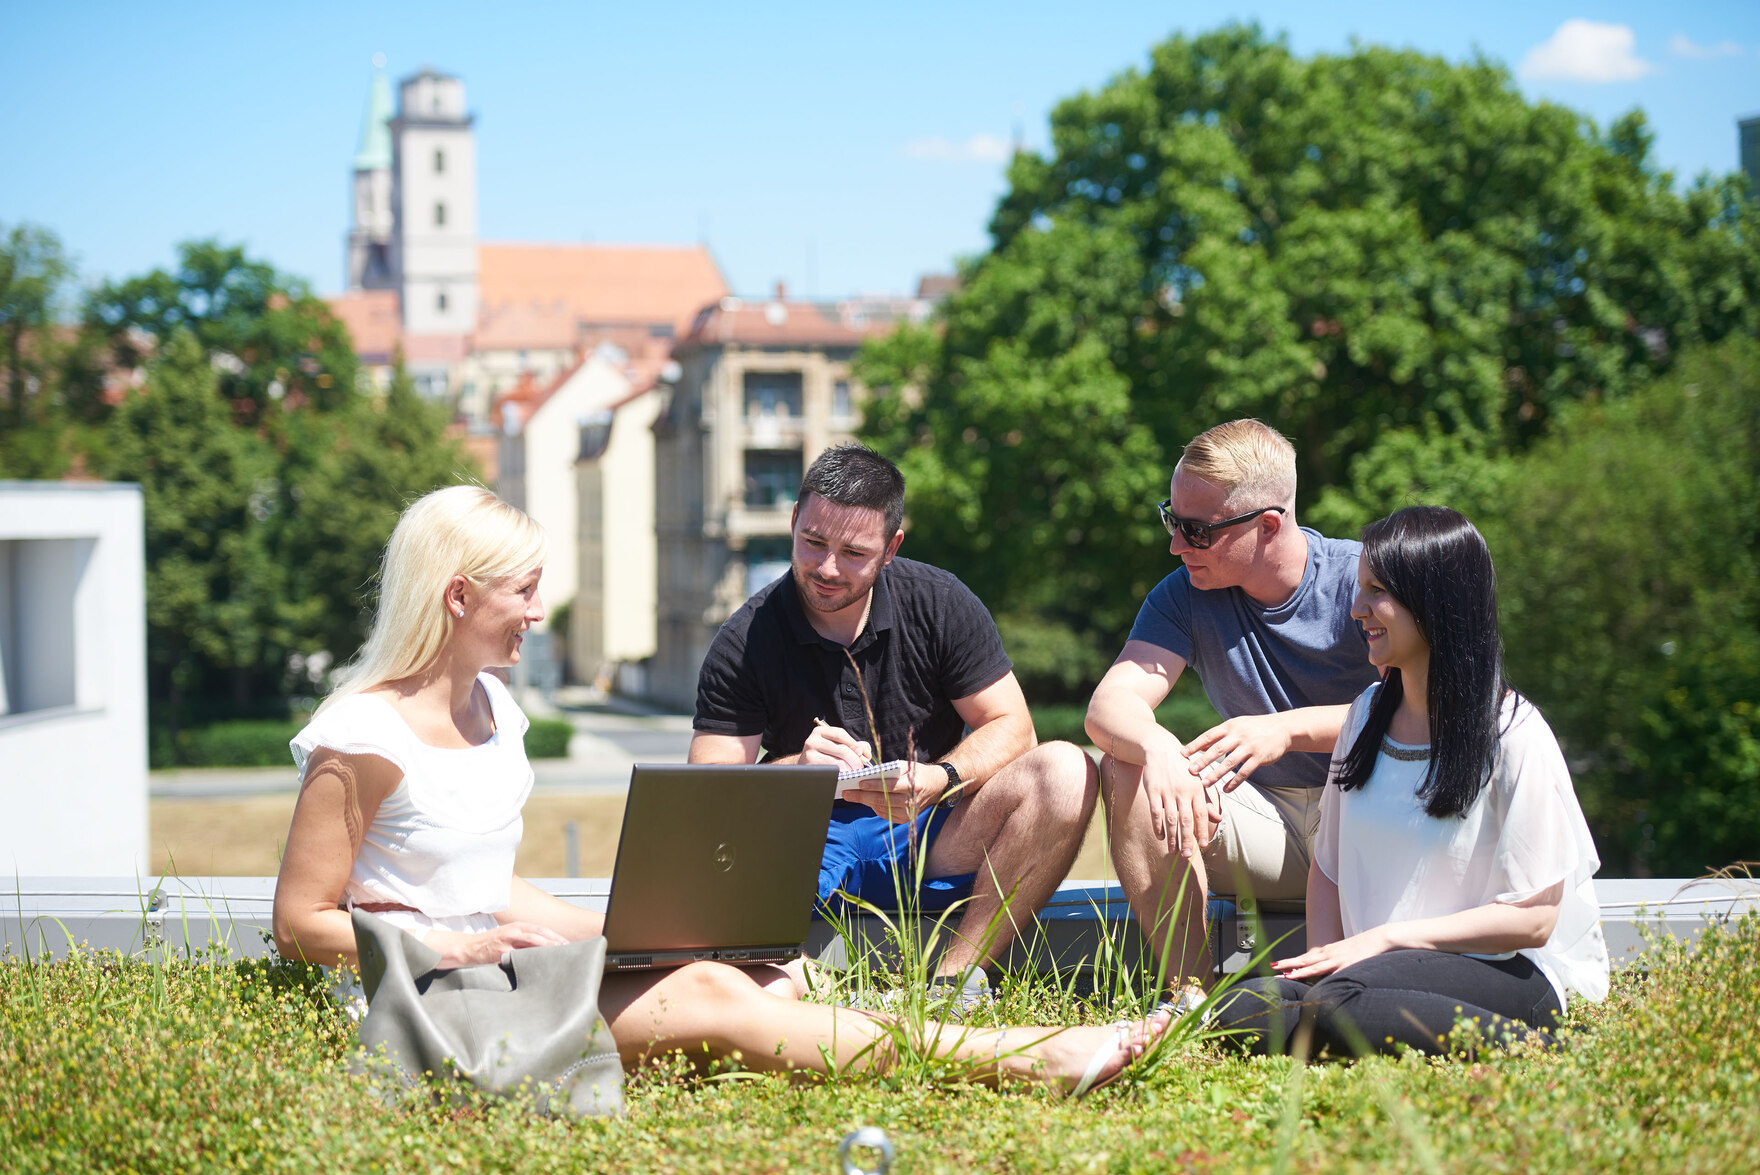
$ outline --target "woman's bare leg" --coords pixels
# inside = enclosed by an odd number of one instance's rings
[[[750,1070],[822,1074],[828,1069],[823,1049],[841,1069],[887,1071],[896,1059],[891,1034],[884,1019],[866,1012],[803,1002],[766,991],[759,975],[716,963],[698,963],[671,971],[606,976],[601,989],[601,1007],[627,1065],[676,1049],[698,1059],[733,1057]],[[1099,1075],[1103,1079],[1121,1069],[1166,1026],[1164,1019],[1121,1036],[1115,1028],[1016,1027],[1005,1029],[975,1029],[929,1021],[925,1026],[925,1046],[941,1057],[972,1062],[969,1079],[990,1085],[1002,1080],[1032,1080],[1068,1089],[1076,1084],[1097,1052],[1112,1041],[1114,1053],[1104,1059]]]

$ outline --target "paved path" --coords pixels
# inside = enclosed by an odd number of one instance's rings
[[[621,794],[627,789],[631,767],[638,762],[684,762],[692,732],[689,715],[625,713],[598,705],[561,711],[577,727],[566,759],[534,760],[535,793]],[[173,798],[226,798],[297,791],[298,780],[290,763],[286,768],[204,768],[155,771],[149,774],[149,796]]]

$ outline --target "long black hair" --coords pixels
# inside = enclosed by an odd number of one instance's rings
[[[1466,517],[1446,506],[1421,506],[1402,509],[1365,527],[1363,539],[1370,574],[1411,614],[1430,651],[1427,693],[1430,753],[1426,774],[1417,794],[1431,817],[1459,817],[1468,810],[1491,775],[1499,737],[1499,713],[1507,690],[1497,616],[1494,569],[1485,539]],[[1337,779],[1342,790],[1358,789],[1368,781],[1404,689],[1400,670],[1391,667],[1373,702],[1363,728],[1341,766]]]

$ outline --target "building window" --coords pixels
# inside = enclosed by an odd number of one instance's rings
[[[0,540],[0,716],[73,705],[76,701],[75,605],[79,587],[96,548],[93,539]]]
[[[802,415],[802,374],[798,372],[747,372],[744,376],[745,412],[748,417],[757,418],[787,416],[798,417]]]
[[[803,455],[800,449],[777,450],[765,449],[747,449],[745,453],[745,506],[755,509],[771,509],[790,506],[798,495],[803,474]]]
[[[445,312],[448,307],[448,300],[446,292],[442,290],[437,293],[436,300],[436,309],[440,312]]]
[[[855,415],[850,386],[847,380],[839,380],[834,383],[832,413],[834,419],[843,420],[849,420]]]
[[[446,223],[446,207],[444,202],[437,202],[434,207],[434,223],[435,227],[444,227]]]
[[[791,538],[784,536],[749,538],[745,550],[746,572],[746,588],[748,597],[782,576],[789,573],[791,562]]]
[[[444,173],[445,169],[445,154],[443,149],[436,148],[434,152],[434,173],[439,174]]]

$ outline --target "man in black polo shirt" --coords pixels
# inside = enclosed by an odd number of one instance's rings
[[[970,591],[948,572],[895,556],[902,539],[904,478],[890,461],[857,444],[827,449],[806,472],[793,516],[791,572],[758,592],[721,627],[700,671],[691,762],[796,762],[858,767],[868,761],[909,760],[909,773],[888,787],[877,782],[835,805],[820,876],[819,900],[841,891],[886,907],[895,903],[895,871],[907,886],[916,878],[914,846],[927,845],[923,909],[944,908],[971,886],[972,898],[937,969],[963,1006],[978,998],[987,982],[980,967],[1006,950],[1018,924],[1042,907],[1072,865],[1097,797],[1083,751],[1069,744],[1052,744],[1017,762],[1036,743],[1029,710],[989,613]]]

